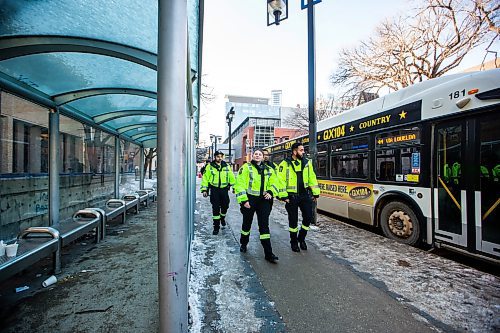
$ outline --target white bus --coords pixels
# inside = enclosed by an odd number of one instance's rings
[[[451,75],[426,81],[384,96],[318,123],[317,141],[318,153],[316,168],[321,190],[317,209],[380,228],[386,236],[406,244],[416,245],[422,242],[484,256],[497,261],[500,257],[500,68],[488,71]],[[267,147],[273,161],[278,163],[289,156],[291,144],[298,141],[308,148],[308,136]]]

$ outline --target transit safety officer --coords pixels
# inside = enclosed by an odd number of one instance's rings
[[[271,204],[273,197],[277,197],[279,193],[277,176],[274,170],[263,162],[263,151],[257,148],[252,155],[252,161],[243,165],[239,171],[234,188],[237,200],[241,207],[240,210],[243,216],[242,226],[240,240],[240,252],[247,252],[247,246],[249,241],[250,231],[253,219],[254,213],[256,213],[257,217],[261,243],[263,247],[266,260],[274,264],[279,258],[273,254],[270,237],[269,220],[269,216],[271,209]]]
[[[263,163],[265,164],[274,170],[276,173],[277,175],[278,169],[278,164],[277,164],[274,162],[270,161],[269,155],[270,155],[268,150],[264,149],[262,150],[264,155]],[[279,177],[277,177],[278,181],[278,189],[282,191],[283,187],[279,179]],[[272,199],[270,203],[271,205],[271,209],[272,211],[273,201],[273,200]]]
[[[264,164],[265,164],[272,168],[277,172],[278,168],[278,165],[274,162],[270,161],[269,155],[270,155],[268,150],[264,149],[263,148],[264,160],[263,159]]]
[[[313,202],[319,197],[320,191],[315,173],[313,168],[312,161],[307,159],[304,155],[304,146],[300,143],[294,143],[291,148],[292,153],[291,158],[287,158],[282,161],[279,166],[278,173],[283,189],[280,193],[280,198],[286,202],[285,207],[288,213],[290,240],[292,252],[300,252],[300,249],[307,250],[307,245],[305,241],[306,236],[313,218]],[[298,209],[300,209],[302,216],[302,224],[299,232],[298,223]]]
[[[210,191],[210,201],[212,205],[213,219],[213,235],[217,235],[219,233],[220,225],[225,226],[226,224],[225,218],[229,205],[229,197],[228,192],[231,186],[235,184],[235,177],[230,166],[223,160],[224,154],[220,151],[216,151],[214,155],[214,159],[211,163],[207,165],[202,178],[201,187],[201,191],[204,197],[208,196]]]

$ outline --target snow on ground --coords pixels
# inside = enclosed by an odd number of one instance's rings
[[[359,274],[378,286],[383,283],[390,292],[394,293],[397,300],[404,304],[416,307],[424,317],[431,317],[440,321],[459,331],[482,332],[500,332],[500,280],[496,277],[422,250],[401,244],[365,230],[357,228],[322,215],[318,215],[318,224],[308,236],[308,240],[313,243],[329,258],[344,262]],[[277,203],[278,209],[273,210],[272,221],[288,228],[285,210],[283,205]]]
[[[195,238],[192,243],[191,256],[191,273],[189,287],[189,297],[191,321],[190,332],[259,332],[264,321],[254,315],[255,309],[259,300],[255,298],[251,291],[251,279],[255,279],[255,273],[249,270],[242,260],[233,235],[229,228],[221,229],[219,236],[211,236],[212,228],[210,204],[206,198],[201,204],[200,213],[195,230]]]
[[[135,179],[134,175],[126,175],[127,178],[128,179],[124,180],[125,184],[120,184],[120,194],[122,195],[131,193],[135,193],[136,191],[140,189],[140,187],[139,180],[135,180]],[[147,177],[144,181],[144,188],[155,188],[156,190],[157,183],[157,179],[147,179]]]

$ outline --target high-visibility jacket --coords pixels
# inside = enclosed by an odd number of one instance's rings
[[[218,165],[214,162],[211,162],[206,168],[202,178],[201,186],[200,191],[204,192],[208,191],[209,186],[211,187],[224,188],[231,185],[235,185],[235,177],[230,167],[226,162],[222,161],[220,165]]]
[[[298,193],[298,187],[297,172],[303,171],[302,172],[303,181],[305,189],[309,188],[314,196],[319,196],[320,190],[314,170],[312,165],[312,161],[305,159],[296,165],[289,159],[284,159],[280,164],[278,170],[278,176],[284,189],[280,194],[280,198],[286,198],[288,195],[288,193]]]
[[[493,181],[498,182],[500,178],[500,164],[498,164],[493,168],[492,169],[492,173]]]
[[[264,176],[263,179],[264,183],[262,183],[262,175],[254,164],[250,163],[245,163],[240,169],[236,178],[236,182],[234,189],[238,203],[243,203],[248,201],[248,195],[261,196],[266,192],[270,192],[274,197],[278,197],[279,193],[279,182],[276,174],[274,170],[266,164],[262,164],[263,167],[262,172]]]

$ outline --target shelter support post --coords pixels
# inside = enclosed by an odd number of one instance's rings
[[[57,225],[59,222],[60,198],[60,159],[59,155],[60,139],[59,125],[60,117],[58,108],[49,110],[49,226]]]
[[[160,332],[188,332],[188,291],[187,287],[188,277],[187,226],[188,220],[187,203],[187,143],[186,89],[187,45],[187,0],[159,0],[158,74],[158,113],[157,117],[158,139],[158,150],[157,154],[158,164],[158,198],[157,213],[159,301]]]
[[[144,189],[145,171],[144,164],[145,166],[144,149],[142,146],[140,149],[140,156],[139,160],[140,160],[139,164],[140,170],[140,188],[141,190]],[[153,165],[150,165],[150,169],[152,166]]]
[[[115,167],[114,188],[114,198],[120,198],[119,188],[120,186],[120,173],[121,169],[120,148],[120,141],[119,137],[115,137]]]

